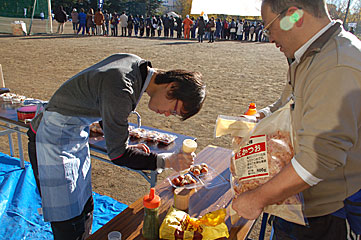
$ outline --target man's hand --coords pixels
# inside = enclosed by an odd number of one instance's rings
[[[263,208],[257,200],[254,195],[252,190],[246,192],[239,195],[234,198],[232,204],[232,208],[236,211],[239,216],[248,219],[252,220],[257,218],[262,212]]]
[[[168,168],[172,168],[176,171],[181,171],[188,168],[194,163],[195,153],[185,153],[181,151],[177,153],[174,153],[171,155],[165,158],[165,167]]]
[[[146,153],[150,153],[150,150],[148,146],[147,145],[142,143],[143,144],[130,145],[127,147],[132,148],[133,148],[141,150],[145,152]]]

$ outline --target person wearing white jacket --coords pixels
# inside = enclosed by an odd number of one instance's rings
[[[241,20],[240,19],[237,25],[237,30],[236,34],[237,36],[237,40],[242,41],[243,37],[243,21]]]
[[[125,13],[124,11],[121,16],[118,18],[120,19],[122,35],[120,35],[125,37],[127,34],[128,17]]]

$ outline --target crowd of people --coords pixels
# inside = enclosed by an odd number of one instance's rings
[[[262,22],[256,21],[247,21],[239,18],[230,20],[211,17],[208,20],[201,16],[196,19],[187,15],[183,20],[181,16],[164,15],[160,16],[127,15],[126,12],[119,13],[115,12],[111,13],[106,10],[97,9],[95,12],[91,7],[87,12],[82,8],[78,11],[75,7],[71,14],[71,18],[74,34],[130,37],[132,36],[139,37],[156,37],[193,39],[197,39],[201,43],[205,38],[209,42],[216,40],[260,41],[268,41],[267,37],[261,33],[264,27]],[[64,17],[59,18],[57,14],[64,15],[64,10],[59,10],[55,12],[55,18],[59,23],[59,27],[57,33],[63,33]]]

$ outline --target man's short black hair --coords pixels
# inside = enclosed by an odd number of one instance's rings
[[[161,70],[157,70],[157,74],[155,78],[155,84],[164,84],[175,83],[171,90],[168,93],[168,99],[177,99],[183,102],[183,106],[181,112],[182,120],[186,120],[199,112],[204,102],[206,96],[205,85],[202,80],[202,74],[199,72],[194,72],[185,70],[181,70],[176,70],[165,71]]]

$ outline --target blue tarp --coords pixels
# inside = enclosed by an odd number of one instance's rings
[[[25,162],[25,169],[20,168],[19,159],[11,157],[0,152],[0,239],[4,239],[9,240],[14,239],[18,240],[23,239],[53,239],[50,223],[44,222],[43,217],[37,212],[41,207],[41,199],[38,192],[30,163]],[[109,197],[98,194],[93,192],[94,202],[94,217],[92,231],[94,232],[126,208],[128,206]]]

